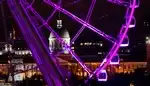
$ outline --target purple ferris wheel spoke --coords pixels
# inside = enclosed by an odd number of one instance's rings
[[[93,10],[96,2],[96,0],[93,0],[88,12],[88,14],[87,14],[85,22],[87,22],[88,24],[89,21]],[[78,38],[81,33],[85,28],[85,26],[83,24],[82,26],[75,36],[73,38],[70,43],[71,44]]]
[[[44,26],[48,28],[48,30],[50,30],[52,32],[59,42],[65,44],[65,45],[67,48],[67,49],[74,58],[81,66],[89,75],[91,74],[91,70],[85,65],[75,53],[75,52],[70,49],[70,46],[67,45],[67,43],[65,43],[63,39],[59,36],[58,36],[56,32],[54,31],[53,30],[50,26],[46,25]]]
[[[78,17],[74,15],[68,11],[59,6],[54,3],[50,1],[44,0],[44,2],[51,6],[55,8],[58,8],[59,11],[62,12],[72,18],[78,22],[82,24],[91,30],[95,32],[103,37],[108,40],[112,42],[113,44],[115,42],[115,38],[112,37],[106,34],[104,33],[106,32],[103,32],[100,30],[96,28],[88,23],[84,21]]]
[[[35,0],[34,0],[30,3],[32,4],[30,4],[24,9],[27,9],[31,7],[32,7],[33,4]],[[28,2],[26,0],[24,1]]]
[[[46,21],[47,22],[51,19],[58,9],[59,8],[54,8],[54,10],[51,14]],[[59,0],[58,5],[60,6],[62,2],[62,0]]]
[[[65,44],[68,48],[68,50],[72,55],[75,59],[77,62],[78,60],[78,62],[85,71],[90,75],[91,73],[91,71],[80,59],[70,48],[68,44],[67,46],[67,42],[66,44],[63,39],[47,24],[48,23],[42,22],[46,24],[43,25],[47,28],[48,28],[49,31],[53,33],[53,34],[57,39],[59,42]],[[34,14],[40,21],[44,21],[44,20],[31,6],[30,9]]]
[[[44,21],[45,23],[38,27],[39,28],[40,28],[46,24],[48,23],[48,22],[53,16],[56,12],[57,10],[57,8],[55,8],[53,12],[51,14],[47,19],[46,21],[43,19],[43,23]],[[26,3],[24,7],[26,10],[32,8],[30,9],[34,9],[32,7],[32,5],[34,2],[34,0],[33,0],[31,4],[29,4],[26,0],[22,0],[23,3]],[[60,6],[62,2],[62,0],[59,0],[58,5]],[[40,17],[40,20],[42,20],[42,17]]]

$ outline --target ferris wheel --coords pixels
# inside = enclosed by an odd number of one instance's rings
[[[125,47],[129,45],[129,39],[127,35],[128,30],[135,27],[136,21],[134,15],[135,9],[139,7],[139,0],[106,0],[109,2],[107,3],[112,3],[115,5],[120,5],[125,7],[126,9],[126,13],[124,19],[125,21],[120,28],[120,32],[117,34],[117,38],[111,36],[107,34],[103,31],[95,27],[89,23],[90,19],[91,16],[97,0],[91,0],[91,4],[90,6],[87,14],[85,20],[82,19],[65,9],[61,6],[62,2],[62,0],[58,0],[57,3],[55,1],[51,0],[42,0],[43,2],[47,4],[47,6],[51,7],[54,9],[47,19],[45,19],[31,6],[34,4],[35,0],[29,1],[31,0],[7,0],[8,4],[10,9],[11,9],[12,14],[16,20],[19,26],[20,27],[25,39],[33,54],[33,56],[41,71],[46,81],[49,86],[55,86],[57,83],[57,86],[62,86],[64,79],[63,80],[63,75],[60,73],[58,65],[54,64],[56,63],[55,55],[51,55],[46,45],[42,35],[39,30],[43,27],[47,28],[56,38],[58,42],[65,45],[65,48],[74,58],[88,74],[89,78],[88,79],[93,78],[91,77],[96,76],[97,80],[100,81],[107,81],[107,73],[105,68],[106,68],[108,64],[114,65],[119,64],[120,58],[119,60],[119,56],[117,53],[119,48],[121,47]],[[96,33],[112,43],[113,45],[103,61],[101,63],[97,69],[93,71],[85,65],[78,55],[72,50],[71,51],[71,46],[73,43],[80,35],[85,28],[87,28],[92,31]],[[66,43],[48,23],[52,18],[53,18],[54,14],[58,11],[79,23],[82,24],[81,28],[80,28],[72,39],[70,44]],[[37,23],[33,18],[34,15],[36,19],[42,23],[38,26]],[[78,0],[77,0],[72,3],[69,3],[69,5],[74,3],[78,3],[80,1]],[[61,20],[57,22],[61,23]]]

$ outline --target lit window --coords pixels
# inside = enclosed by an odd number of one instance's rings
[[[25,51],[22,51],[23,56],[25,53]]]
[[[21,51],[20,50],[18,54],[21,55]]]
[[[130,51],[128,48],[127,52],[129,53]]]
[[[98,54],[102,54],[102,52],[98,52]]]
[[[100,45],[101,46],[103,46],[102,42]]]
[[[0,55],[2,55],[2,52],[0,52]]]
[[[71,49],[74,49],[74,47],[71,47]]]

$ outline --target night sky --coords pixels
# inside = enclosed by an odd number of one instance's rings
[[[124,17],[126,8],[122,6],[120,6],[110,3],[105,0],[97,0],[94,10],[89,23],[108,34],[114,37],[116,37],[118,32],[119,32],[121,26],[124,21]],[[150,10],[149,12],[150,7],[148,3],[150,2],[149,0],[141,0],[140,3],[141,1],[140,7],[136,10],[135,14],[136,20],[136,27],[131,29],[128,34],[130,39],[131,44],[144,41],[146,35],[147,36],[150,32],[150,28],[148,27],[144,27],[144,21],[149,22],[150,24]],[[84,20],[85,20],[87,13],[91,3],[91,0],[77,0],[74,4],[71,2],[76,0],[63,0],[63,2],[62,7],[66,9],[75,15]],[[56,31],[56,19],[58,19],[58,15],[60,14],[60,19],[64,20],[63,21],[63,28],[67,29],[72,38],[82,25],[75,21],[71,18],[67,16],[62,13],[57,12],[54,16],[49,22],[49,23]],[[54,9],[44,3],[40,0],[36,0],[34,4],[33,3],[33,8],[35,8],[40,14],[45,19],[47,19],[50,14],[51,14],[53,10]],[[81,35],[81,36],[77,41],[77,42],[81,40],[79,39],[83,39],[83,41],[96,40],[106,40],[101,37],[87,28],[85,28],[85,29]],[[1,24],[0,31],[0,41],[2,42],[6,40],[4,35],[5,31],[4,30],[3,23],[0,23]],[[8,32],[14,23],[13,23],[10,21],[14,19],[12,18],[10,19],[6,16],[7,30]],[[9,15],[8,14],[7,7],[5,5],[5,15]],[[20,32],[16,26],[17,35],[18,33],[20,37]],[[57,2],[57,0],[53,0],[51,1]],[[27,0],[29,1],[31,0]]]

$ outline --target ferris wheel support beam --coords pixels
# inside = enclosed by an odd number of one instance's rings
[[[29,17],[24,14],[26,14],[24,10],[22,10],[20,4],[19,5],[18,0],[7,0],[7,3],[13,16],[16,20],[16,21],[18,24],[26,41],[32,52],[34,58],[45,79],[46,83],[47,81],[48,86],[62,86],[66,83],[65,82],[62,75],[59,70],[58,67],[57,63],[56,65],[56,60],[54,59],[52,55],[49,54],[48,50],[43,42],[37,31],[30,23],[31,21],[27,18]]]
[[[108,35],[104,32],[98,29],[90,24],[86,22],[80,18],[74,15],[68,11],[59,6],[52,2],[48,0],[45,0],[43,1],[54,8],[56,8],[61,12],[70,17],[78,22],[91,30],[100,35],[109,41],[113,43],[117,40],[116,39],[109,35]]]
[[[96,0],[93,0],[88,12],[87,16],[86,17],[85,22],[87,22],[88,23],[92,14],[93,10],[95,6]],[[85,26],[83,24],[82,27],[80,29],[73,38],[70,43],[71,44],[76,40],[85,28]]]

